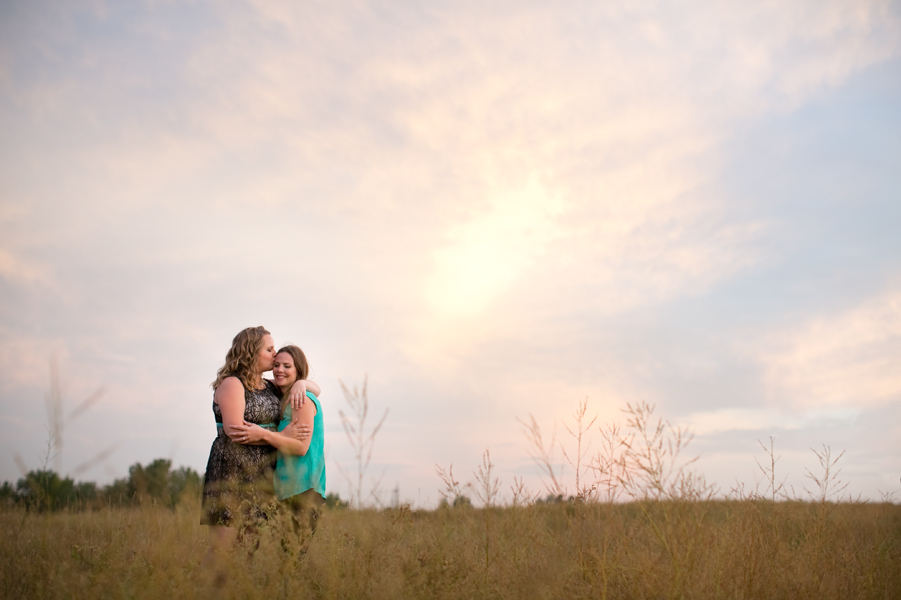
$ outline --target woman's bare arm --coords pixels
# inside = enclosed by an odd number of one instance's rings
[[[298,410],[305,404],[307,391],[311,392],[318,398],[321,393],[320,387],[313,380],[297,380],[289,391],[288,395],[288,399],[293,409]]]
[[[319,398],[321,394],[321,390],[319,385],[315,381],[309,380],[305,380],[306,384],[306,390],[310,392],[318,398]]]
[[[245,403],[244,388],[242,383],[235,377],[229,377],[221,382],[214,395],[214,401],[219,405],[223,421],[223,428],[226,434],[234,442],[249,445],[266,445],[270,443],[259,439],[251,440],[236,433],[236,427],[245,423],[244,419]]]
[[[219,406],[222,417],[223,428],[227,435],[234,441],[238,441],[231,433],[231,427],[244,422],[245,401],[244,388],[239,379],[235,377],[226,377],[219,385],[214,394],[214,402]]]
[[[232,425],[229,435],[243,441],[240,443],[253,444],[269,444],[286,454],[302,456],[306,454],[310,445],[316,408],[315,404],[307,401],[302,408],[292,415],[292,426],[307,426],[311,433],[302,440],[291,437],[280,432],[272,431],[251,423],[244,422],[240,425]]]

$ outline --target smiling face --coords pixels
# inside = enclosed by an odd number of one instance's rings
[[[276,352],[273,338],[269,335],[265,335],[262,339],[260,347],[257,354],[256,369],[257,373],[262,373],[272,370]]]
[[[275,356],[275,361],[272,369],[274,382],[284,393],[297,381],[297,371],[292,355],[286,352],[281,352]]]

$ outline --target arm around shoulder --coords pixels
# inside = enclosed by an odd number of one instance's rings
[[[321,390],[319,385],[315,382],[311,380],[306,380],[306,389],[317,397],[317,400],[321,394]]]
[[[306,398],[306,392],[312,392],[318,399],[321,392],[320,387],[314,381],[308,380],[297,380],[292,386],[288,392],[288,399],[294,409],[299,409],[305,404]]]

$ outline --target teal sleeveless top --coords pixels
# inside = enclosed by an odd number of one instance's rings
[[[315,491],[325,498],[326,473],[325,468],[323,419],[321,405],[315,395],[308,391],[306,396],[315,404],[317,411],[314,419],[312,435],[307,453],[303,456],[292,455],[278,451],[274,482],[275,492],[280,500],[299,494],[311,489]],[[278,431],[282,431],[291,422],[292,408],[289,402],[278,426]]]

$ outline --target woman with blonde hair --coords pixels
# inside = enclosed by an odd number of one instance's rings
[[[204,479],[201,524],[210,525],[211,553],[224,544],[235,542],[240,527],[251,527],[254,520],[265,519],[273,500],[273,475],[277,450],[268,442],[252,439],[232,432],[233,426],[250,423],[267,430],[274,430],[280,420],[280,389],[271,381],[262,378],[262,373],[272,370],[276,353],[273,338],[264,327],[251,327],[238,332],[214,383],[213,410],[217,426],[217,436],[212,445]],[[276,435],[281,439],[309,437],[308,429],[289,422]],[[307,386],[318,394],[321,389],[313,382],[296,380],[293,388],[286,389],[285,398],[305,396]]]

